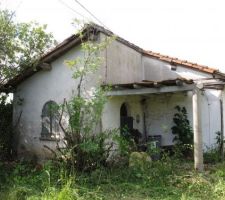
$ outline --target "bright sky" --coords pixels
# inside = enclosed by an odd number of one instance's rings
[[[147,50],[151,50],[182,59],[217,68],[225,72],[225,0],[78,0],[87,8],[111,30],[118,35],[131,42]],[[65,3],[73,9],[88,18],[94,19],[78,5],[75,0],[0,0],[0,7],[16,11],[17,20],[25,22],[35,20],[48,25],[48,30],[52,32],[57,40],[61,41],[75,32],[71,24],[72,19],[81,17],[64,5]]]

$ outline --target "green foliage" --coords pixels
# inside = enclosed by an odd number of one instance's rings
[[[220,156],[220,160],[224,158],[222,158],[223,155],[224,141],[225,143],[224,139],[221,138],[221,131],[217,131],[216,134],[216,139],[215,137],[216,141],[216,142],[218,154]]]
[[[214,134],[216,134],[216,139],[215,137],[216,140],[216,144],[218,145],[218,149],[219,151],[222,149],[220,149],[224,141],[221,140],[221,133],[222,132],[218,131]]]
[[[161,150],[160,146],[157,145],[157,142],[159,141],[148,141],[146,145],[147,149],[148,156],[149,154],[150,156],[153,160],[159,160],[161,155]]]
[[[78,195],[77,190],[72,187],[72,182],[73,181],[69,180],[64,187],[63,187],[59,193],[57,198],[55,199],[60,200],[77,200],[82,199],[79,197],[79,193]]]
[[[104,104],[106,100],[105,96],[103,95],[103,91],[99,89],[94,95],[90,101],[82,97],[75,97],[67,104],[67,108],[69,112],[69,125],[65,131],[66,148],[60,151],[63,155],[64,159],[63,160],[67,162],[68,166],[70,166],[79,170],[91,170],[95,168],[100,165],[106,165],[106,161],[110,150],[112,146],[112,142],[109,141],[112,136],[112,131],[99,132],[95,133],[93,131],[98,130],[98,126]]]
[[[92,97],[89,97],[75,96],[68,102],[67,107],[69,111],[70,118],[69,119],[69,131],[70,133],[74,132],[79,133],[88,134],[93,130],[94,126],[98,125],[102,112],[105,103],[106,103],[107,99],[105,95],[105,93],[109,90],[105,89],[99,88],[92,93]]]
[[[224,163],[213,165],[208,165],[205,172],[201,173],[197,173],[193,170],[192,163],[182,162],[172,159],[165,154],[161,161],[151,162],[149,166],[143,170],[134,170],[126,167],[106,168],[102,167],[87,173],[77,173],[72,177],[68,175],[64,167],[60,166],[56,163],[49,163],[41,169],[38,169],[37,166],[25,163],[18,163],[11,167],[11,172],[6,174],[8,180],[0,190],[0,199],[10,199],[14,200],[18,199],[39,200],[59,200],[63,199],[88,200],[100,200],[133,199],[137,200],[146,199],[219,199],[225,199],[225,168]],[[8,171],[10,163],[4,165],[0,165],[2,171]]]
[[[12,153],[12,140],[13,136],[12,123],[12,104],[11,102],[7,102],[8,95],[1,95],[0,98],[0,160],[2,160],[9,159]]]
[[[204,157],[204,162],[207,163],[212,163],[214,164],[220,162],[222,159],[223,144],[224,142],[225,141],[221,140],[221,133],[222,132],[218,131],[214,134],[216,134],[216,139],[215,137],[216,142],[217,143],[213,146],[209,148],[207,148],[203,155]]]
[[[61,107],[61,116],[69,116],[68,117],[68,126],[63,126],[61,122],[63,117],[60,120],[60,124],[65,136],[65,149],[59,149],[62,159],[72,171],[75,169],[85,171],[96,169],[99,165],[106,165],[106,161],[109,155],[110,150],[112,146],[112,142],[110,142],[111,130],[103,133],[100,130],[101,117],[104,106],[107,100],[106,93],[110,89],[107,87],[96,87],[87,91],[84,84],[88,76],[96,72],[99,68],[102,62],[102,58],[100,56],[105,47],[110,43],[112,39],[107,37],[101,42],[91,40],[93,39],[88,38],[83,41],[83,31],[79,32],[82,43],[81,46],[82,56],[72,60],[66,61],[66,63],[73,72],[73,77],[78,82],[77,89],[73,97],[68,101],[65,100],[63,105]]]
[[[210,148],[209,148],[205,151],[203,155],[204,159],[204,163],[214,163],[212,164],[218,163],[221,159],[219,151],[218,153],[218,148],[212,147]]]
[[[193,144],[193,132],[191,127],[190,124],[189,119],[188,121],[187,111],[185,107],[176,106],[175,108],[177,111],[178,112],[174,114],[173,121],[175,125],[170,129],[172,129],[172,133],[175,135],[174,140],[175,141],[179,144],[183,145],[186,144]]]
[[[137,150],[137,147],[134,141],[131,137],[124,137],[123,135],[119,134],[114,134],[113,139],[116,142],[117,146],[117,152],[118,152],[120,156],[124,157],[129,158],[129,157],[132,152]]]
[[[7,10],[0,10],[0,25],[1,23],[0,30],[0,85],[4,83],[9,79],[13,78],[14,76],[19,74],[23,70],[28,67],[35,67],[39,59],[43,53],[55,44],[55,40],[53,38],[52,34],[46,32],[46,25],[40,25],[36,22],[24,23],[17,23],[15,20],[15,13],[11,12]]]
[[[149,155],[145,152],[133,152],[130,154],[129,163],[129,167],[135,170],[136,171],[143,171],[148,167],[150,166],[152,160],[151,159]]]

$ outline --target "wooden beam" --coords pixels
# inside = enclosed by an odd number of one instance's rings
[[[176,80],[176,85],[179,86],[183,86],[184,84],[185,83],[181,80]]]
[[[40,66],[41,69],[45,71],[49,71],[53,68],[52,67],[50,63],[42,63]]]
[[[122,90],[126,89],[130,89],[134,86],[128,85],[118,85],[114,86],[116,90]]]
[[[138,89],[143,88],[147,88],[143,86],[144,85],[138,84],[133,84],[133,88]]]
[[[158,88],[162,86],[161,85],[159,82],[155,82],[153,83],[154,87]]]
[[[166,86],[158,88],[147,88],[133,89],[115,90],[109,91],[107,94],[107,96],[120,96],[135,95],[152,94],[166,93],[175,92],[189,91],[193,90],[194,86],[195,85],[187,85],[183,86]]]

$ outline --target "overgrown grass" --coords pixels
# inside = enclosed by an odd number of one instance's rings
[[[72,199],[79,200],[101,200],[105,199],[110,200],[125,199],[129,200],[154,199],[205,199],[225,199],[225,164],[207,165],[204,173],[198,173],[193,170],[193,163],[181,162],[174,160],[165,159],[162,161],[155,161],[143,171],[132,169],[126,167],[108,168],[100,168],[90,173],[76,173],[69,175],[62,165],[54,163],[48,163],[42,168],[38,165],[35,166],[27,163],[5,163],[0,164],[0,199],[19,200],[27,199],[32,200],[68,200]]]

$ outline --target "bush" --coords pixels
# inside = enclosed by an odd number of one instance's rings
[[[5,160],[10,158],[12,154],[12,140],[13,136],[12,123],[12,104],[11,102],[7,102],[8,95],[3,95],[1,96],[0,97],[0,160]]]
[[[175,125],[170,129],[172,129],[172,133],[175,135],[174,140],[175,141],[179,144],[193,144],[193,132],[191,127],[190,124],[189,119],[188,121],[187,111],[185,107],[176,106],[175,108],[177,111],[178,112],[174,114],[173,121]]]
[[[150,165],[152,160],[151,159],[149,155],[145,152],[133,152],[130,154],[129,163],[129,167],[135,170],[143,171]]]
[[[95,169],[99,165],[105,165],[110,149],[111,144],[107,145],[105,144],[109,141],[107,133],[101,133],[101,118],[105,103],[107,102],[107,93],[110,89],[110,86],[101,87],[101,86],[86,88],[86,84],[92,76],[92,74],[96,73],[103,63],[103,58],[100,56],[107,46],[109,44],[114,40],[114,37],[107,37],[103,40],[99,41],[93,41],[93,36],[94,32],[90,31],[90,35],[88,34],[83,35],[83,30],[79,30],[78,34],[81,40],[81,45],[82,56],[78,57],[74,59],[65,61],[67,65],[72,71],[72,78],[76,81],[77,85],[76,89],[73,93],[73,96],[68,100],[64,99],[63,104],[59,108],[59,124],[64,136],[64,143],[63,148],[58,148],[62,161],[64,161],[71,170],[88,171]],[[77,21],[80,26],[81,24]]]
[[[208,148],[207,151],[205,151],[203,155],[204,159],[204,163],[208,163],[215,164],[219,162],[221,160],[220,153],[218,150],[218,148],[212,147],[213,148]]]

